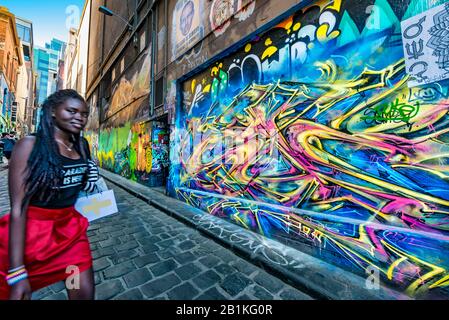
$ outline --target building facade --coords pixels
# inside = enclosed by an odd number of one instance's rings
[[[423,76],[430,62],[418,61],[423,56],[424,41],[435,51],[426,58],[437,60],[440,69],[448,68],[443,30],[449,18],[449,6],[440,6],[426,30],[431,36],[413,44],[412,40],[423,32],[423,17],[402,30],[401,23],[447,2],[435,0],[322,0],[315,1],[202,0],[132,1],[92,1],[87,80],[87,97],[95,110],[88,134],[94,154],[102,167],[151,187],[167,183],[167,193],[204,211],[318,257],[365,277],[367,270],[374,270],[383,284],[417,297],[447,297],[449,293],[449,245],[447,216],[449,212],[448,157],[449,152],[448,113],[449,81],[445,80],[430,82]],[[97,9],[103,4],[133,24],[132,31],[117,18],[102,15]],[[171,158],[169,179],[163,174],[167,156]],[[416,59],[410,68],[405,64],[408,59]]]
[[[99,12],[98,8],[106,3],[97,0],[90,3],[90,18],[87,71],[87,97],[91,107],[91,116],[87,137],[90,141],[94,154],[102,167],[134,180],[139,181],[150,187],[164,186],[168,176],[168,131],[166,118],[159,116],[164,116],[162,95],[158,96],[157,109],[153,101],[156,92],[162,94],[163,80],[157,83],[150,81],[155,77],[156,49],[155,45],[157,38],[155,31],[157,13],[149,1],[127,1],[127,6],[121,1],[107,1],[106,6],[129,22],[129,26],[115,16],[106,16]]]
[[[65,88],[76,89],[76,73],[77,75],[76,69],[78,57],[78,50],[77,31],[74,27],[69,30],[68,40],[64,57],[66,67],[66,71],[64,74],[64,84]]]
[[[0,6],[0,86],[1,90],[0,95],[1,110],[0,117],[0,131],[10,131],[14,130],[15,124],[12,117],[17,112],[16,95],[19,68],[23,63],[23,56],[21,52],[21,46],[16,27],[15,16],[6,8]]]
[[[35,81],[36,76],[33,69],[34,53],[33,30],[33,25],[31,21],[16,16],[16,23],[18,36],[21,41],[21,48],[23,55],[24,64],[21,69],[19,76],[20,79],[18,87],[19,94],[17,96],[18,112],[18,116],[19,122],[17,126],[17,130],[20,135],[26,135],[34,131],[36,120],[35,104],[36,88]]]
[[[85,2],[85,3],[78,30],[73,28],[69,32],[68,41],[65,54],[65,64],[66,68],[65,77],[65,88],[69,88],[74,89],[84,97],[86,97],[87,77],[89,32],[90,16],[90,8],[91,10],[90,0]]]
[[[34,54],[34,59],[35,63],[34,67],[37,75],[37,86],[38,90],[37,95],[37,99],[38,105],[41,105],[47,96],[49,79],[49,54],[46,49],[38,46],[35,47]]]

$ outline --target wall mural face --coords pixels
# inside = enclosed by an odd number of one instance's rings
[[[90,125],[86,137],[90,144],[92,155],[98,161],[99,166],[133,180],[152,186],[163,184],[158,179],[157,174],[161,172],[160,165],[158,159],[161,153],[160,149],[164,147],[161,143],[152,141],[152,125],[147,120],[149,116],[149,98],[151,57],[147,50],[117,82],[113,90],[110,104],[106,105],[101,111],[101,118],[106,120],[100,126],[100,130],[95,130],[94,125]],[[91,118],[98,123],[99,113],[93,110]]]
[[[204,27],[202,24],[203,9],[204,5],[204,0],[177,0],[173,13],[171,43],[172,41],[172,60],[176,59],[177,57],[185,52],[204,37]]]
[[[318,2],[297,12],[265,33],[257,35],[240,49],[183,84],[183,102],[177,113],[177,133],[173,135],[175,147],[171,160],[178,164],[171,172],[172,194],[196,207],[272,238],[289,241],[289,245],[309,248],[318,255],[365,276],[366,268],[372,268],[379,273],[383,283],[400,289],[413,296],[427,295],[446,296],[449,283],[449,119],[449,82],[445,81],[408,89],[399,21],[420,13],[413,11],[423,5],[420,0],[368,0],[364,1],[328,0]]]

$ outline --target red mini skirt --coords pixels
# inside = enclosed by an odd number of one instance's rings
[[[60,209],[47,209],[29,206],[27,213],[27,220],[24,262],[27,270],[32,291],[34,291],[60,281],[65,280],[68,276],[73,275],[73,266],[77,266],[80,274],[92,267],[92,257],[87,232],[89,221],[72,207]],[[10,288],[5,279],[9,266],[8,246],[9,238],[9,224],[10,214],[0,218],[0,300],[9,299]]]

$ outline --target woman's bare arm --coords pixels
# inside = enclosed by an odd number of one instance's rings
[[[31,136],[22,139],[18,142],[16,144],[13,150],[11,158],[9,162],[9,173],[8,177],[9,189],[9,193],[11,209],[9,231],[9,248],[10,268],[15,268],[24,264],[25,235],[26,223],[26,211],[28,206],[28,202],[22,207],[22,203],[25,197],[25,183],[27,164],[29,158],[35,142],[35,138]]]

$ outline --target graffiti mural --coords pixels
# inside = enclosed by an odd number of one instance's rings
[[[234,17],[240,21],[246,20],[254,11],[256,4],[256,0],[214,0],[211,7],[209,18],[211,29],[217,37],[223,34],[226,30],[231,24],[231,19]]]
[[[151,186],[159,186],[162,182],[155,176],[160,170],[159,161],[155,161],[155,157],[160,157],[160,148],[157,143],[155,149],[152,140],[152,124],[148,121],[149,115],[149,105],[151,56],[147,49],[135,62],[118,80],[112,91],[112,96],[109,103],[104,104],[102,108],[91,108],[91,115],[86,138],[90,143],[92,155],[97,161],[100,167],[121,175],[129,179]],[[93,105],[97,104],[93,100]]]
[[[323,0],[301,9],[263,34],[259,34],[239,49],[182,84],[183,100],[177,111],[175,145],[171,160],[176,164],[171,173],[171,193],[187,203],[264,235],[300,248],[309,247],[314,253],[362,275],[368,267],[380,271],[383,283],[400,289],[413,296],[447,296],[449,291],[449,82],[445,81],[409,88],[402,46],[400,21],[414,15],[423,2],[416,0],[379,0],[373,1]]]
[[[176,59],[177,57],[185,52],[204,37],[204,27],[201,19],[203,14],[204,0],[178,0],[174,9],[172,25],[172,60]]]
[[[148,117],[148,96],[150,92],[151,57],[149,50],[147,49],[116,83],[113,88],[112,92],[112,96],[109,103],[105,104],[101,109],[101,116],[102,126],[106,128],[111,127],[116,127],[130,121],[136,122],[139,121],[145,121]]]

